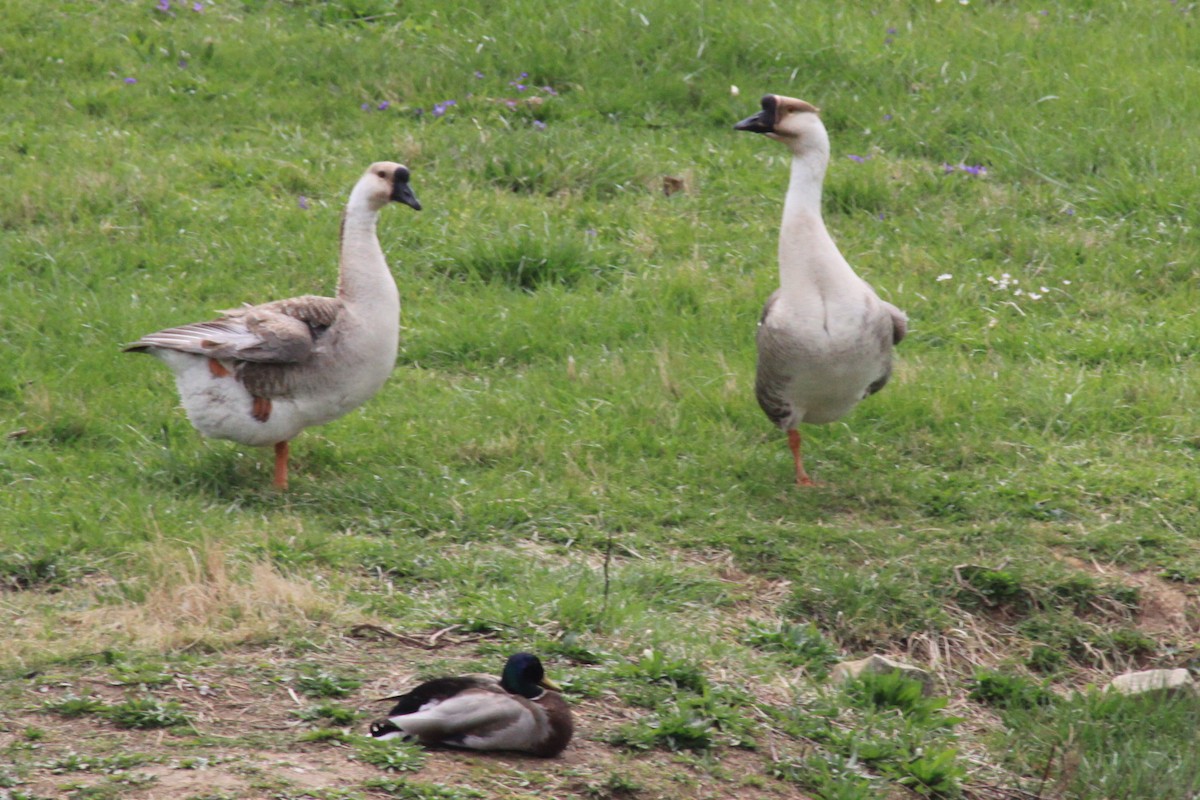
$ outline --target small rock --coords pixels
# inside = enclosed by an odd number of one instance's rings
[[[1106,687],[1108,691],[1114,691],[1124,695],[1138,695],[1150,693],[1159,693],[1170,695],[1196,692],[1196,685],[1187,669],[1159,669],[1127,673],[1116,677]]]
[[[831,680],[841,683],[856,679],[865,674],[883,674],[899,671],[907,678],[918,681],[922,684],[924,695],[933,693],[933,677],[926,671],[912,665],[890,659],[877,653],[856,661],[842,662],[834,666],[831,672]]]

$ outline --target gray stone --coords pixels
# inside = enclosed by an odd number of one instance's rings
[[[1187,669],[1159,669],[1127,673],[1116,677],[1107,686],[1107,691],[1114,691],[1124,695],[1138,695],[1150,693],[1158,693],[1170,695],[1196,692],[1196,685]]]
[[[860,660],[843,662],[835,665],[831,672],[831,680],[838,683],[848,682],[867,674],[882,674],[899,671],[907,678],[918,681],[922,684],[924,694],[928,695],[933,692],[933,677],[926,671],[915,666],[894,660],[878,654],[874,654]]]

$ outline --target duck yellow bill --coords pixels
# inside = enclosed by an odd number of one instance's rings
[[[547,689],[562,692],[561,686],[548,677],[544,677],[540,682],[541,686]]]

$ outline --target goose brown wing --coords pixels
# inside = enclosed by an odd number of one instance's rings
[[[308,358],[320,338],[336,320],[343,306],[339,299],[314,296],[296,298],[221,312],[225,315],[216,320],[161,330],[147,335],[124,349],[128,351],[143,351],[153,347],[185,352],[221,360],[282,365],[298,364]]]

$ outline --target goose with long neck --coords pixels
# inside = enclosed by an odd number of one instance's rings
[[[381,388],[394,367],[399,338],[400,296],[375,231],[380,210],[393,201],[421,210],[409,183],[410,171],[399,163],[377,162],[364,173],[351,192],[342,220],[337,297],[308,295],[225,311],[214,321],[186,325],[149,334],[124,348],[128,352],[147,352],[161,359],[174,371],[181,402],[192,424],[205,436],[236,441],[249,446],[273,446],[275,451],[274,486],[286,490],[288,481],[289,442],[305,428],[335,420],[366,402]]]
[[[814,484],[803,465],[799,423],[830,423],[847,414],[861,399],[880,390],[890,378],[893,346],[906,335],[907,318],[898,308],[880,299],[872,288],[855,273],[840,252],[826,228],[821,211],[822,186],[830,156],[829,138],[816,107],[802,100],[769,93],[761,99],[762,111],[734,125],[736,130],[763,134],[786,145],[792,152],[791,173],[784,206],[778,249],[780,287],[766,301],[757,330],[756,398],[771,421],[787,432],[798,486]]]

